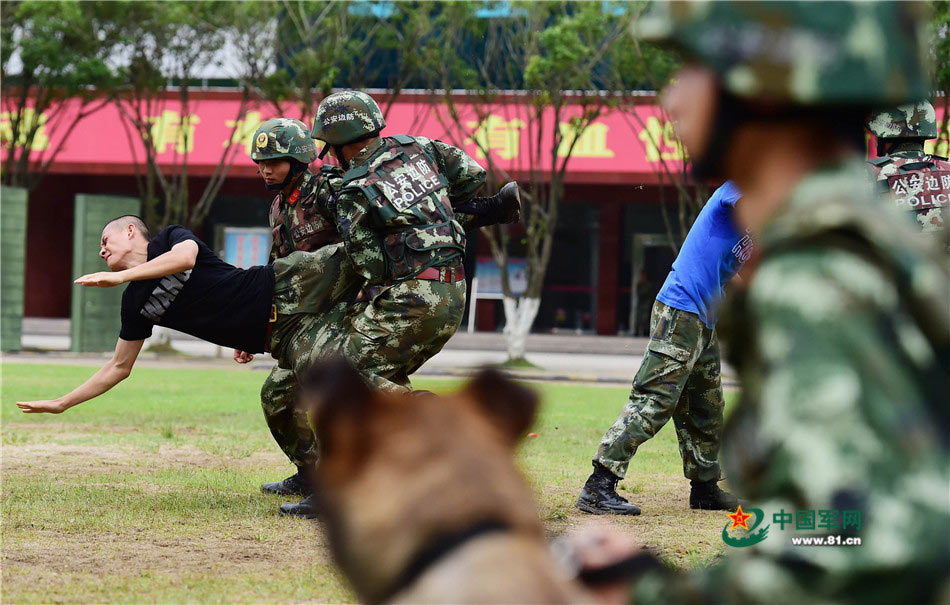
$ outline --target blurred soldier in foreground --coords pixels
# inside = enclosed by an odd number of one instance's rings
[[[950,161],[943,157],[924,153],[925,141],[938,137],[936,113],[931,103],[927,100],[891,108],[871,115],[866,128],[876,137],[878,158],[868,160],[881,193],[890,192],[894,196],[898,209],[913,212],[919,229],[940,243],[950,253],[950,227],[946,220],[946,208],[950,203]]]
[[[723,427],[724,398],[721,383],[720,346],[715,328],[718,307],[725,286],[749,257],[753,246],[751,237],[736,230],[732,215],[742,193],[728,180],[708,200],[695,220],[656,299],[652,312],[650,338],[642,363],[634,379],[630,396],[619,417],[605,434],[592,461],[594,470],[585,483],[575,506],[588,513],[638,515],[642,511],[617,493],[616,486],[626,473],[628,465],[638,448],[672,419],[675,426],[685,477],[692,482],[689,503],[692,509],[735,511],[738,504],[737,498],[717,487],[720,476],[719,453]]]
[[[864,117],[873,108],[924,98],[929,88],[919,59],[925,49],[923,3],[717,2],[660,4],[636,25],[642,38],[670,43],[687,59],[663,99],[689,152],[696,178],[732,178],[744,195],[736,217],[755,236],[757,252],[749,262],[749,285],[725,304],[719,326],[743,385],[740,402],[728,421],[723,440],[723,463],[731,487],[754,503],[754,520],[733,515],[722,532],[730,550],[722,562],[683,576],[644,574],[637,585],[636,603],[690,603],[715,602],[798,603],[947,602],[950,561],[948,494],[948,386],[950,346],[949,279],[938,259],[890,209],[872,199],[862,156]],[[795,545],[791,540],[802,535],[830,540],[822,546]],[[733,531],[747,522],[748,532]]]
[[[326,163],[314,174],[308,167],[317,157],[316,144],[306,126],[297,119],[275,118],[261,124],[253,136],[251,159],[256,162],[267,189],[278,192],[270,207],[269,220],[272,233],[271,263],[296,251],[314,251],[341,242],[336,226],[336,193],[340,188],[343,171]],[[313,508],[309,494],[310,483],[303,478],[302,471],[317,461],[316,439],[306,415],[292,404],[298,377],[293,369],[275,366],[262,386],[261,399],[266,421],[276,441],[298,471],[282,481],[264,484],[260,488],[266,493],[309,496],[302,503],[281,505],[280,513],[297,516],[312,516]],[[314,338],[309,356],[315,358],[330,352],[338,352],[344,342],[347,309],[355,300],[360,287],[357,282],[354,289],[332,305],[325,313],[307,318],[315,324],[309,329]],[[474,198],[467,207],[468,213],[458,213],[460,224],[468,230],[493,223],[506,212],[518,212],[517,197],[496,195],[492,197]],[[241,364],[253,360],[253,354],[236,350],[233,357]]]
[[[345,357],[377,387],[400,392],[411,389],[409,375],[440,350],[457,329],[464,309],[465,285],[462,264],[466,236],[454,212],[469,211],[475,193],[485,182],[486,172],[461,150],[437,141],[399,134],[381,139],[379,132],[387,125],[377,104],[370,96],[357,90],[330,94],[318,106],[312,136],[327,143],[320,157],[330,149],[345,171],[337,204],[339,229],[348,257],[366,283],[360,298],[364,304],[352,308],[347,319],[349,332],[344,349]],[[493,222],[515,222],[520,218],[517,212],[493,217]],[[511,183],[501,190],[517,199],[517,186]]]

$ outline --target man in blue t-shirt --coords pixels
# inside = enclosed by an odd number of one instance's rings
[[[675,426],[686,477],[691,480],[690,506],[695,509],[714,510],[735,510],[738,503],[735,497],[719,488],[720,469],[718,459],[723,423],[723,397],[720,378],[720,351],[715,329],[717,305],[723,294],[723,288],[751,255],[752,238],[737,232],[731,213],[741,194],[732,182],[726,182],[708,200],[690,230],[652,309],[650,339],[643,361],[634,379],[631,394],[619,417],[604,436],[593,460],[594,471],[588,479],[575,506],[588,513],[639,515],[641,510],[617,494],[615,485],[624,477],[630,460],[640,445],[649,439],[672,418]]]

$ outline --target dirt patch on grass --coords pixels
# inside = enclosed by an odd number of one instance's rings
[[[171,579],[187,576],[238,576],[252,574],[266,574],[273,569],[305,569],[330,562],[322,533],[314,523],[279,518],[264,520],[243,520],[220,527],[209,527],[203,536],[182,539],[174,534],[174,528],[148,528],[106,533],[74,533],[52,530],[6,532],[2,560],[2,580],[8,594],[40,590],[56,601],[69,594],[68,578],[87,576],[114,579],[124,577],[133,578],[146,575]]]
[[[688,568],[709,563],[725,549],[719,537],[723,525],[728,521],[726,512],[693,510],[689,508],[690,485],[688,480],[661,475],[638,474],[630,477],[626,483],[628,488],[633,486],[637,491],[620,490],[619,494],[643,509],[640,516],[591,515],[574,508],[573,504],[580,490],[580,484],[573,490],[560,489],[555,486],[546,486],[541,497],[541,515],[544,520],[545,532],[549,539],[590,524],[602,524],[627,535],[635,542],[658,553],[670,563],[680,568]]]
[[[4,474],[38,474],[51,473],[87,475],[97,473],[132,471],[150,467],[156,469],[201,468],[227,468],[237,470],[275,466],[286,460],[279,451],[271,452],[255,452],[250,456],[237,458],[210,453],[192,445],[176,444],[161,445],[153,450],[120,445],[103,446],[87,445],[65,445],[50,443],[30,443],[22,445],[8,443],[2,447],[2,470]],[[68,440],[69,434],[58,433],[58,437]]]
[[[3,567],[6,572],[10,566],[37,567],[62,572],[94,571],[103,575],[138,574],[142,569],[168,576],[185,571],[190,573],[225,565],[235,574],[255,571],[264,567],[329,562],[323,535],[317,524],[291,519],[278,518],[271,521],[243,521],[208,529],[204,536],[183,538],[164,528],[140,528],[122,532],[84,533],[79,540],[75,533],[54,530],[18,531],[6,538],[9,548],[3,548]]]

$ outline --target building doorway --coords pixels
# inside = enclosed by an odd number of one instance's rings
[[[657,294],[666,278],[675,258],[669,237],[664,234],[635,234],[633,238],[630,310],[629,324],[631,336],[649,336],[650,313]]]

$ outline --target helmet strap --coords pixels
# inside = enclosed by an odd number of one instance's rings
[[[341,168],[345,171],[349,170],[350,165],[348,160],[344,156],[343,149],[343,145],[334,145],[333,148],[335,157],[336,157],[339,163]]]

